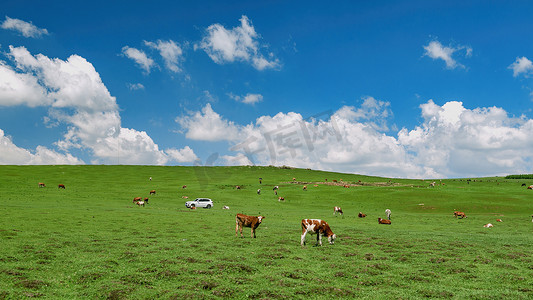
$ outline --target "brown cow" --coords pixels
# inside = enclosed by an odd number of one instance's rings
[[[303,219],[301,222],[302,231],[301,238],[301,246],[305,246],[305,240],[307,233],[313,234],[317,234],[317,241],[316,245],[322,246],[322,235],[325,235],[327,237],[330,244],[334,244],[335,238],[336,240],[336,235],[331,231],[329,224],[325,221],[318,219]]]
[[[496,222],[503,222],[502,219],[496,219]]]
[[[467,217],[464,212],[456,211],[454,211],[454,215],[457,219],[459,216],[462,220],[462,218],[467,218]]]
[[[142,201],[142,197],[136,197],[133,199],[133,203],[135,203],[139,201]]]
[[[285,198],[280,196],[279,198],[278,196],[278,201],[285,201]]]
[[[58,189],[62,189],[60,188],[65,189],[65,185],[63,184],[59,184],[58,187]]]
[[[183,189],[187,188],[187,185],[183,185],[182,187]]]
[[[334,214],[335,216],[338,212],[340,215],[343,215],[343,211],[342,211],[341,207],[335,206],[334,209]]]
[[[363,218],[366,217],[366,214],[364,214],[361,212],[359,212],[358,216],[359,218]]]
[[[152,195],[156,194],[156,190],[151,190],[149,194]]]
[[[147,204],[148,204],[149,198],[146,197],[142,200]]]
[[[533,185],[531,185],[526,188],[528,189],[533,189]]]
[[[40,188],[42,187],[46,187],[44,183],[40,182],[38,184]]]
[[[378,223],[381,224],[391,225],[391,221],[386,219],[383,219],[378,217]]]
[[[236,188],[238,190],[242,189],[241,188],[241,186],[237,185]]]
[[[243,227],[250,227],[251,229],[251,236],[252,238],[256,238],[255,230],[261,223],[264,218],[263,216],[250,216],[242,214],[237,214],[236,217],[236,237],[238,234],[239,229],[242,237],[244,237],[242,231],[243,231]]]
[[[304,185],[303,188],[304,191],[307,191],[307,185]]]

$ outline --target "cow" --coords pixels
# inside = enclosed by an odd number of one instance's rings
[[[304,185],[303,188],[304,191],[307,191],[307,185]]]
[[[343,211],[342,211],[341,207],[335,206],[334,209],[334,213],[332,214],[336,215],[338,213],[341,215],[343,215]]]
[[[262,184],[262,178],[259,178],[259,184]]]
[[[46,187],[44,183],[40,182],[38,184],[39,188],[44,187]]]
[[[242,231],[243,231],[243,227],[250,227],[251,229],[251,236],[252,238],[256,238],[256,236],[255,232],[257,228],[261,223],[264,218],[263,216],[250,216],[242,214],[237,214],[236,217],[236,226],[235,233],[236,231],[236,236],[238,236],[238,231],[240,231],[241,235],[241,237],[244,237]]]
[[[63,184],[59,184],[58,187],[58,189],[65,189],[65,185]]]
[[[261,189],[258,189],[257,192],[258,195],[260,195],[261,191]]]
[[[496,222],[504,222],[500,219],[497,219]]]
[[[156,190],[152,190],[148,193],[151,195],[152,195],[156,194]]]
[[[486,228],[490,228],[493,227],[493,224],[489,223],[487,224],[486,224],[482,227]]]
[[[533,185],[531,185],[526,188],[528,189],[533,189]]]
[[[296,180],[297,179],[293,177],[292,181],[295,182]]]
[[[385,212],[386,216],[387,214],[387,219],[390,220],[391,220],[391,210],[390,209],[386,209]]]
[[[358,216],[359,218],[363,218],[366,217],[366,214],[364,214],[361,212],[359,212]]]
[[[531,216],[532,218],[532,223],[533,221],[533,215]]]
[[[278,201],[285,201],[285,198],[280,196],[279,198],[278,196]]]
[[[464,212],[456,211],[454,211],[454,215],[457,219],[459,216],[462,220],[462,218],[467,218],[467,217]]]
[[[391,225],[391,221],[386,219],[383,219],[378,217],[378,223],[380,224]]]
[[[182,196],[183,199],[188,199],[190,197],[186,196]]]
[[[235,188],[238,190],[242,189],[241,188],[241,186],[237,185]]]
[[[149,180],[152,181],[152,177],[149,177]]]
[[[230,209],[229,206],[223,206],[222,209],[225,210],[229,210]]]
[[[133,203],[135,203],[139,201],[142,201],[142,197],[136,197],[133,199]]]
[[[137,201],[136,203],[139,207],[142,206],[144,207],[145,206],[145,202],[143,201]]]
[[[305,240],[307,233],[313,234],[317,234],[317,241],[316,246],[322,246],[322,235],[325,235],[327,237],[330,244],[334,244],[336,238],[336,234],[334,234],[330,228],[329,224],[325,221],[318,219],[302,219],[301,224],[302,229],[301,240],[301,246],[304,246],[306,242]]]
[[[187,187],[187,185],[183,185],[182,188],[182,189],[186,189]]]
[[[274,186],[273,189],[275,191],[279,189],[279,186]]]
[[[142,200],[147,204],[148,204],[149,198],[146,197]]]

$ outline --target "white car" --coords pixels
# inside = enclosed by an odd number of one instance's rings
[[[201,207],[209,209],[209,208],[213,207],[213,202],[211,199],[207,198],[198,198],[192,201],[187,201],[184,205],[188,208],[194,207],[199,208]]]

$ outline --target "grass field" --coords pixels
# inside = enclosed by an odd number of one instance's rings
[[[53,299],[78,299],[97,298],[120,299],[180,299],[243,298],[266,299],[293,298],[328,298],[409,299],[420,298],[533,299],[533,191],[522,188],[521,183],[533,184],[533,180],[517,180],[494,178],[444,180],[433,188],[427,186],[433,181],[391,179],[297,169],[266,167],[162,167],[140,166],[0,166],[0,299],[15,299],[37,297]],[[308,246],[300,247],[300,222],[302,218],[320,218],[326,220],[338,237],[334,245],[314,246],[315,236],[308,236]],[[245,228],[245,238],[235,237],[235,213],[265,216],[255,239],[250,238],[250,228]],[[185,209],[183,196],[212,198],[215,204],[214,209]],[[392,209],[392,226],[378,225],[377,218],[384,217],[385,208]],[[137,207],[131,200],[138,196],[151,198],[147,207]],[[334,179],[353,184],[350,188],[324,184],[326,177],[330,183]],[[285,197],[286,202],[278,202],[271,188],[280,185],[279,195]],[[469,218],[459,220],[453,217],[453,210],[463,210]],[[333,216],[334,205],[343,207],[344,216]],[[303,192],[301,182],[307,182],[308,190]],[[366,218],[357,218],[359,211],[367,214]],[[488,222],[495,224],[493,228],[482,228]],[[155,196],[147,195],[152,188],[158,192]],[[38,182],[44,182],[48,187],[39,189]],[[59,183],[66,185],[65,190],[56,188]],[[231,210],[221,210],[223,205],[229,206]]]

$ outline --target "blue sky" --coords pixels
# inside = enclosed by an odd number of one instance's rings
[[[161,1],[143,3],[120,1],[75,4],[65,1],[6,1],[0,9],[0,164],[272,165],[280,165],[393,177],[438,178],[502,175],[533,172],[532,150],[533,119],[533,58],[532,27],[533,4],[525,1],[341,1],[332,4],[304,1],[277,2]]]

